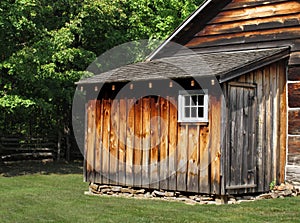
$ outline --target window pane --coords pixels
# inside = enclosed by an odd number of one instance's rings
[[[197,107],[192,107],[191,110],[191,117],[196,118],[197,116]]]
[[[185,107],[185,113],[184,117],[190,118],[188,117],[190,117],[190,108],[189,107]]]
[[[204,117],[204,108],[202,107],[198,107],[198,117],[200,118]]]
[[[190,96],[184,96],[185,102],[185,106],[189,106],[190,104]]]
[[[202,105],[203,107],[204,103],[204,95],[198,95],[198,105]]]
[[[197,95],[193,95],[192,97],[191,95],[192,101],[192,105],[197,105]]]

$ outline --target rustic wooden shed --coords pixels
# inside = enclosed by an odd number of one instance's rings
[[[299,65],[300,7],[299,1],[227,0],[210,0],[205,2],[156,50],[152,53],[147,61],[122,67],[78,82],[78,88],[87,90],[88,101],[86,110],[85,171],[85,180],[90,182],[148,188],[173,190],[212,194],[232,194],[268,191],[270,183],[274,180],[278,183],[285,181],[287,170],[293,180],[297,179],[297,172],[300,165],[298,158],[298,126],[297,94],[299,75]],[[193,51],[186,50],[174,51],[172,41],[185,46]],[[287,150],[287,138],[289,147],[289,154]]]

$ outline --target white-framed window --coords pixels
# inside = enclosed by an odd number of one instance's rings
[[[205,90],[187,90],[179,91],[178,104],[178,121],[181,122],[208,122],[208,90],[204,89]]]

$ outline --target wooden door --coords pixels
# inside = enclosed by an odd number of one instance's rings
[[[256,85],[234,82],[236,83],[230,83],[228,89],[228,101],[227,108],[228,112],[227,143],[225,162],[226,166],[225,180],[227,192],[232,193],[237,192],[241,192],[241,189],[246,192],[250,192],[248,188],[256,188],[256,155],[255,151],[256,145],[256,122],[257,124],[256,115]]]

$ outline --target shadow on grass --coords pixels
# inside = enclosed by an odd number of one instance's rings
[[[62,161],[56,162],[58,161],[42,163],[43,162],[36,162],[26,161],[17,163],[7,164],[0,163],[0,176],[9,177],[25,175],[34,174],[45,174],[43,175],[52,174],[82,174],[83,172],[83,161],[81,160],[68,162],[64,161]]]

